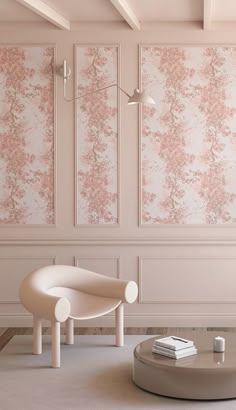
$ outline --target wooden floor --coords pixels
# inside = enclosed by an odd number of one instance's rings
[[[153,327],[140,328],[134,327],[127,327],[124,332],[125,334],[134,335],[151,335],[164,334],[171,330],[174,333],[178,332],[183,329],[187,330],[200,330],[204,332],[209,331],[220,331],[224,332],[231,331],[236,332],[236,328],[175,328]],[[6,344],[16,335],[32,335],[32,328],[0,328],[0,352]],[[115,334],[115,328],[111,328],[103,327],[105,328],[97,327],[93,327],[87,328],[84,327],[80,328],[74,328],[74,335],[108,335]],[[46,326],[43,330],[43,334],[47,335],[51,333],[51,328],[46,328]],[[63,335],[64,329],[62,326],[61,332]]]

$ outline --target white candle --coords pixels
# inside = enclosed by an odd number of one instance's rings
[[[224,352],[225,350],[225,339],[222,337],[218,336],[213,339],[213,348],[215,352]]]

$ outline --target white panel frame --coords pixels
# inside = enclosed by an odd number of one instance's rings
[[[152,256],[144,256],[139,258],[138,275],[139,297],[139,304],[165,304],[169,305],[178,304],[184,304],[197,305],[201,304],[214,305],[222,305],[236,304],[236,298],[233,300],[214,301],[200,300],[192,301],[187,299],[185,300],[173,300],[169,301],[149,300],[147,301],[142,298],[142,285],[143,281],[142,262],[144,260],[186,260],[225,260],[235,260],[236,262],[236,257],[224,256],[211,257],[209,256]]]
[[[57,228],[58,224],[57,217],[57,112],[56,108],[57,96],[56,68],[56,59],[57,49],[55,43],[37,43],[39,44],[33,43],[32,44],[26,43],[7,43],[1,44],[0,42],[0,48],[7,47],[37,48],[44,47],[53,47],[53,55],[54,77],[54,83],[53,87],[54,97],[53,101],[54,105],[53,116],[54,114],[54,119],[53,128],[54,126],[53,146],[54,150],[53,159],[54,164],[53,165],[54,180],[53,184],[54,194],[54,199],[53,203],[54,209],[54,224],[0,224],[0,229],[13,228],[13,227],[17,229],[20,228],[49,228],[49,229],[53,228]]]
[[[121,176],[120,166],[121,162],[120,153],[120,141],[121,137],[120,132],[121,129],[120,124],[121,118],[120,111],[121,113],[120,93],[117,88],[117,224],[80,224],[78,221],[78,211],[77,207],[78,201],[78,183],[77,179],[79,167],[78,166],[78,162],[77,153],[79,144],[78,141],[77,128],[78,124],[77,119],[77,104],[75,104],[74,109],[75,133],[75,165],[74,186],[75,192],[74,215],[74,226],[77,228],[96,228],[120,228],[120,224],[121,195]],[[120,48],[120,44],[94,43],[84,43],[78,44],[77,42],[74,46],[74,84],[75,96],[77,92],[76,88],[77,82],[77,48],[82,47],[117,47],[117,83],[120,87],[121,77],[121,63]]]
[[[202,0],[204,1],[203,8],[203,29],[206,30],[211,30],[212,12],[213,4],[213,0]]]
[[[191,230],[195,229],[203,231],[203,238],[197,240],[195,239],[187,239],[186,244],[196,244],[199,240],[199,244],[208,244],[213,243],[214,239],[204,233],[204,230],[214,231],[218,229],[222,230],[225,229],[231,229],[236,231],[236,224],[231,223],[229,224],[183,224],[147,224],[143,223],[142,216],[142,108],[141,103],[139,107],[138,122],[138,141],[138,188],[138,224],[139,228],[160,230],[161,229],[173,229],[173,231],[183,228],[186,230]],[[186,47],[190,48],[227,47],[235,47],[235,44],[231,43],[214,44],[204,43],[195,44],[181,43],[182,44],[169,43],[165,44],[161,43],[139,43],[138,46],[139,51],[138,64],[139,68],[138,72],[139,78],[139,89],[142,89],[142,48],[147,47]],[[221,244],[229,244],[228,241],[232,243],[230,239],[216,241]],[[178,243],[174,241],[176,244]]]
[[[117,263],[117,273],[116,278],[119,279],[120,279],[120,256],[115,257],[111,256],[91,256],[82,256],[78,257],[76,256],[74,257],[75,261],[75,265],[76,267],[80,267],[79,264],[79,260],[88,259],[96,260],[94,259],[103,260],[115,260]]]

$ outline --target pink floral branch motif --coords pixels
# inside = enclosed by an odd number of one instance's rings
[[[5,177],[4,186],[4,190],[1,195],[0,208],[0,224],[13,224],[26,223],[27,210],[21,201],[25,194],[25,185],[29,180],[29,176],[25,171],[25,164],[33,162],[34,156],[25,152],[26,144],[24,134],[27,125],[26,121],[21,119],[21,115],[24,110],[24,106],[19,96],[25,97],[29,91],[23,84],[25,77],[32,77],[33,73],[31,69],[24,67],[25,59],[24,51],[17,47],[13,48],[4,47],[0,49],[0,73],[6,77],[5,84],[3,103],[6,109],[0,117],[1,125],[2,123],[0,138],[0,156],[3,166]]]
[[[44,51],[43,55],[44,57],[39,71],[42,81],[46,82],[46,85],[39,85],[35,87],[39,95],[38,104],[38,108],[43,114],[45,122],[43,141],[44,149],[40,156],[41,169],[35,172],[35,184],[37,180],[38,192],[46,209],[46,224],[54,224],[54,69],[53,65],[54,61],[54,51],[52,47],[48,47]]]
[[[143,120],[142,141],[142,152],[144,153],[148,146],[152,146],[153,151],[155,155],[151,163],[147,159],[142,161],[142,173],[143,177],[142,190],[142,202],[143,206],[142,219],[143,223],[177,224],[184,223],[187,210],[183,200],[185,193],[184,185],[188,183],[189,173],[186,171],[193,160],[193,156],[185,152],[186,144],[185,138],[186,126],[186,122],[183,116],[184,108],[183,101],[187,94],[185,83],[192,77],[194,71],[185,65],[186,59],[184,50],[180,48],[170,47],[164,47],[162,48],[154,47],[152,48],[144,48],[142,64],[144,66],[147,59],[154,71],[158,69],[165,80],[165,97],[163,103],[165,108],[158,118],[162,127],[163,131],[157,131],[149,126],[156,109],[144,108],[142,112]],[[150,189],[148,181],[154,170],[156,161],[161,161],[165,176],[162,192],[158,193]],[[152,72],[146,72],[143,76],[143,88],[148,88]],[[159,208],[164,216],[159,216],[158,208]],[[161,195],[161,200],[157,197]],[[157,69],[157,60],[159,61]],[[155,188],[151,185],[151,189]],[[156,212],[152,211],[156,208]]]
[[[207,48],[203,54],[203,63],[200,74],[205,83],[204,86],[199,85],[195,88],[199,97],[199,110],[203,113],[205,120],[204,151],[201,155],[201,161],[204,166],[204,171],[198,170],[195,174],[200,184],[199,194],[203,200],[205,205],[205,222],[211,224],[235,222],[236,218],[231,215],[227,208],[229,204],[231,204],[235,201],[236,197],[235,193],[229,192],[227,189],[226,172],[227,168],[227,156],[225,156],[225,151],[226,147],[229,143],[229,137],[233,135],[228,125],[228,120],[235,116],[236,109],[227,105],[226,88],[228,81],[227,75],[224,71],[224,67],[231,51],[229,48]]]
[[[35,102],[37,98],[38,89],[33,84],[37,75],[37,69],[28,64],[27,49],[23,47],[13,47],[9,46],[0,48],[0,78],[3,84],[0,96],[0,121],[1,125],[0,138],[0,180],[2,189],[0,195],[0,224],[16,224],[39,223],[51,223],[52,219],[46,203],[46,216],[41,213],[38,217],[38,209],[39,203],[34,198],[38,195],[35,191],[35,181],[37,177],[38,156],[37,149],[32,149],[31,143],[34,137],[34,131],[28,117],[29,113],[29,105],[32,107],[30,112],[32,117],[37,110]],[[40,124],[34,125],[39,129]],[[30,202],[29,197],[33,198]]]
[[[117,218],[117,110],[117,89],[109,89],[86,97],[78,101],[78,170],[78,219],[81,224],[117,224]],[[79,56],[84,57],[84,63],[78,73],[78,94],[82,95],[93,91],[104,86],[117,83],[117,47],[87,47],[79,50],[81,54]]]
[[[235,72],[229,64],[235,64],[235,48],[229,47],[188,48],[177,47],[144,47],[142,59],[142,75],[143,87],[153,89],[163,82],[161,100],[156,108],[144,108],[142,114],[143,118],[142,141],[142,222],[148,224],[154,224],[205,223],[210,224],[235,223],[236,215],[235,160],[231,153],[235,151],[235,139],[234,126],[236,111],[232,86],[235,81]],[[197,216],[191,208],[194,203]]]

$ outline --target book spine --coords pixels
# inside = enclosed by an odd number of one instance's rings
[[[190,352],[180,353],[182,354],[177,354],[177,355],[172,353],[160,351],[153,348],[152,351],[154,353],[158,354],[175,359],[183,358],[186,357],[197,354],[197,350],[196,349]]]
[[[158,346],[169,349],[173,351],[176,351],[184,349],[191,347],[195,346],[194,345],[194,343],[189,343],[187,346],[186,344],[183,346],[178,346],[178,347],[176,346],[161,342],[155,341],[154,340],[154,345],[157,346]]]

